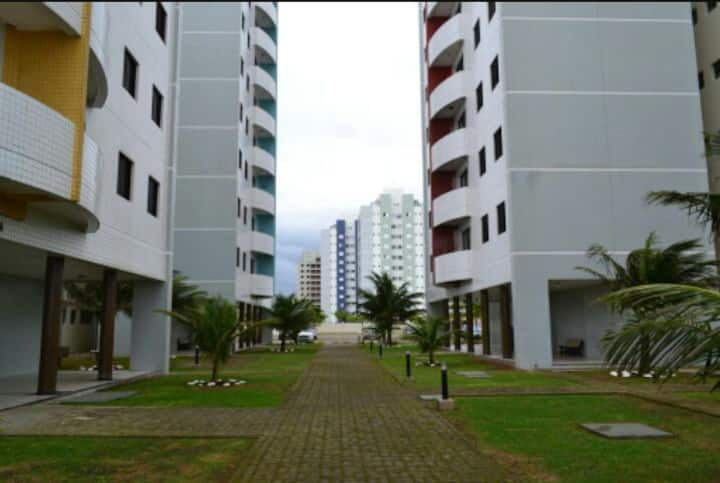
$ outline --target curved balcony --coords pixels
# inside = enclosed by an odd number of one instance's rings
[[[275,245],[273,236],[257,231],[253,231],[251,235],[251,241],[252,251],[272,256],[274,255],[274,251]]]
[[[107,99],[108,93],[108,83],[105,50],[108,26],[107,8],[104,2],[92,2],[90,38],[89,40],[90,52],[88,70],[87,105],[90,107],[102,107]]]
[[[266,111],[258,106],[253,106],[254,124],[259,131],[259,137],[263,137],[270,136],[275,137],[276,133],[276,120]]]
[[[472,250],[462,250],[444,254],[434,257],[434,273],[436,285],[448,285],[470,280],[473,278],[472,271]]]
[[[254,66],[254,83],[256,87],[256,96],[260,99],[267,98],[276,99],[277,86],[276,82],[269,73],[259,66]]]
[[[447,192],[437,197],[432,203],[432,211],[433,227],[438,227],[446,225],[450,226],[459,224],[471,216],[471,195],[469,187],[462,187]]]
[[[431,150],[432,168],[433,172],[444,170],[455,170],[459,164],[467,160],[469,154],[466,141],[469,135],[469,128],[462,128],[451,132],[443,137],[431,146]]]
[[[77,36],[81,35],[82,17],[82,2],[1,2],[0,7],[0,19],[4,22],[15,26],[18,30],[29,31],[62,31],[68,35]]]
[[[261,189],[257,188],[252,188],[253,205],[254,209],[258,210],[265,213],[273,215],[275,214],[275,200],[274,196],[270,193]]]
[[[251,274],[250,292],[252,296],[261,297],[272,297],[274,294],[274,281],[273,277],[265,275],[257,274]]]
[[[461,25],[461,15],[456,15],[444,23],[432,36],[428,43],[428,63],[430,67],[441,66],[450,66],[456,59],[462,48],[463,41]]]
[[[97,166],[99,162],[99,151],[93,142],[86,136],[87,146],[83,148],[83,164],[80,200],[76,202],[72,196],[74,161],[74,124],[66,118],[46,105],[7,85],[0,83],[0,195],[12,205],[15,219],[24,219],[28,205],[38,203],[43,210],[50,211],[56,216],[67,220],[84,230],[93,231],[99,226],[95,213],[95,195],[97,184]]]
[[[259,63],[264,63],[268,62],[275,63],[277,62],[277,47],[275,43],[269,35],[265,31],[258,27],[254,28],[255,35],[256,59]]]
[[[447,118],[454,117],[457,113],[461,106],[465,102],[464,79],[465,75],[464,71],[458,71],[441,82],[433,91],[430,96],[429,102],[430,106],[430,119],[441,118]]]
[[[275,176],[275,159],[270,153],[265,150],[257,146],[253,148],[254,159],[253,157],[253,166],[262,170],[271,175]]]
[[[427,2],[427,17],[448,17],[454,12],[457,7],[458,2]]]
[[[276,27],[277,25],[278,14],[277,7],[274,2],[255,2],[254,4],[256,8],[256,23],[263,27]]]

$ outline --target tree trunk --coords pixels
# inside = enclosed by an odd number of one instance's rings
[[[429,362],[432,366],[434,363],[434,350],[430,349],[432,350],[429,350]]]
[[[388,347],[391,347],[392,345],[392,325],[391,325],[388,330],[387,333],[387,343]]]
[[[285,331],[282,331],[281,334],[281,345],[280,350],[281,352],[285,352],[286,340],[286,335]]]
[[[212,371],[211,380],[214,381],[217,379],[218,373],[219,361],[217,357],[213,357],[212,367]]]

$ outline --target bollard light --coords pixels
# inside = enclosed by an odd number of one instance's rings
[[[195,366],[199,366],[200,360],[200,350],[199,345],[196,344],[195,347],[195,353],[194,358]]]
[[[405,355],[406,369],[406,376],[409,380],[411,377],[411,355],[410,351],[406,351]]]
[[[447,367],[445,363],[443,363],[441,369],[441,391],[443,400],[447,400],[449,398],[448,383],[447,371]]]

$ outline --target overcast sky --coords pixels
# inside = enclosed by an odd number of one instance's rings
[[[372,201],[385,189],[397,187],[421,197],[422,180],[418,24],[417,3],[282,3],[279,8],[278,90],[277,245],[276,270],[279,293],[290,293],[296,290],[296,265],[303,249],[319,249],[320,230],[339,218],[356,216],[359,207]]]

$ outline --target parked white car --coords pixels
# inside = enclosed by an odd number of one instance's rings
[[[311,343],[317,340],[317,336],[314,331],[310,330],[303,330],[305,331],[301,331],[298,335],[298,342],[301,343]]]

